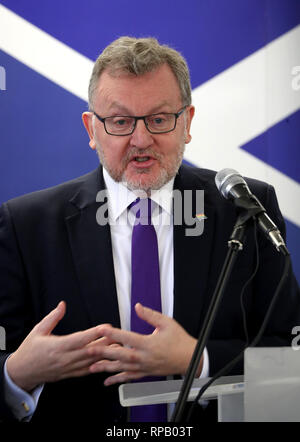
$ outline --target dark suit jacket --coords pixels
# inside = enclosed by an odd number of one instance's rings
[[[1,391],[3,379],[3,365],[9,353],[15,350],[35,324],[40,320],[63,299],[67,302],[67,313],[55,330],[55,334],[68,334],[106,322],[120,327],[109,225],[99,226],[96,222],[96,212],[100,205],[96,201],[96,193],[105,187],[101,166],[96,170],[79,178],[55,187],[20,197],[3,204],[0,210],[0,323],[7,331],[7,349],[0,354]],[[214,183],[215,172],[182,166],[176,177],[174,187],[180,190],[191,190],[204,189],[206,219],[203,234],[195,237],[185,235],[185,225],[174,226],[174,317],[190,334],[197,337],[219,274],[227,252],[227,245],[236,217],[235,207],[220,195]],[[71,379],[45,385],[32,421],[70,419],[74,420],[87,418],[94,422],[119,421],[126,419],[126,411],[119,406],[117,386],[103,388],[104,373],[81,378]],[[209,354],[210,374],[214,374],[243,348],[244,336],[240,305],[241,288],[252,273],[255,263],[254,229],[250,229],[244,250],[240,253],[224,296],[207,346]],[[250,336],[254,336],[259,328],[281,275],[283,264],[282,256],[259,233],[260,261],[258,272],[246,291],[245,302]],[[278,301],[260,345],[271,346],[290,345],[292,327],[299,323],[299,289],[291,273]],[[250,179],[249,185],[284,234],[284,225],[272,186]],[[0,391],[0,417],[4,419],[10,416]],[[243,368],[241,362],[231,373],[241,373]]]

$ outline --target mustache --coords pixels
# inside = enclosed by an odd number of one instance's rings
[[[125,164],[127,164],[137,156],[148,156],[153,158],[157,160],[161,160],[162,159],[162,155],[152,149],[144,149],[132,148],[125,156],[123,159]]]

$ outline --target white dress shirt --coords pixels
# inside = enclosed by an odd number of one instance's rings
[[[114,266],[121,326],[122,329],[130,330],[130,324],[131,304],[130,300],[131,286],[131,239],[133,226],[135,218],[133,214],[127,210],[129,205],[140,195],[129,190],[121,183],[116,183],[110,176],[104,168],[103,170],[104,179],[107,188],[108,204],[108,215],[111,231],[112,245]],[[173,205],[172,195],[174,180],[173,178],[161,188],[151,193],[151,198],[156,204],[152,213],[152,221],[157,235],[159,258],[161,293],[162,313],[173,318],[174,295],[174,260],[173,237]],[[205,347],[204,354],[204,362],[202,372],[200,377],[207,377],[209,372],[209,361],[207,351]]]
[[[128,206],[137,199],[137,194],[129,190],[121,183],[116,183],[104,169],[103,172],[105,183],[107,188],[108,204],[108,216],[111,232],[113,258],[121,326],[122,329],[130,330],[131,298],[131,239],[133,226],[135,219],[135,215],[128,210]],[[174,178],[158,191],[154,191],[150,198],[156,203],[152,213],[152,221],[157,235],[159,256],[162,313],[170,317],[173,317],[173,287],[174,283],[173,272],[173,237],[172,214],[172,194]]]

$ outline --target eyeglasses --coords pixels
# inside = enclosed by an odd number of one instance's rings
[[[143,120],[146,127],[149,132],[153,134],[158,134],[171,132],[175,129],[178,117],[183,113],[187,106],[185,106],[180,110],[176,113],[159,113],[143,116],[112,116],[103,118],[99,116],[96,112],[93,112],[96,117],[104,124],[105,131],[110,135],[118,136],[122,136],[131,135],[134,131],[138,120]]]

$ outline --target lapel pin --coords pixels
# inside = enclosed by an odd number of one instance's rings
[[[203,220],[207,219],[207,216],[203,213],[199,213],[201,214],[196,214],[196,216],[200,221]]]

